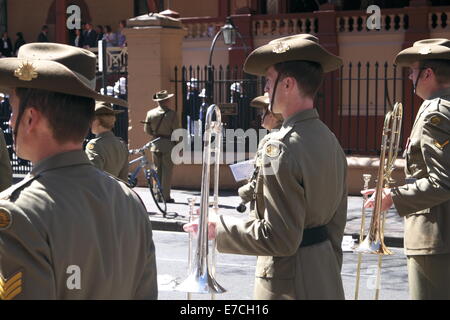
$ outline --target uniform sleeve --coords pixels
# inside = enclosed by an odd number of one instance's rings
[[[424,160],[427,168],[428,176],[417,180],[413,183],[392,189],[392,196],[395,207],[401,216],[405,216],[409,214],[433,207],[450,200],[450,120],[446,115],[436,112],[432,112],[425,117],[423,129],[421,137],[421,148]]]
[[[118,178],[122,180],[123,181],[128,182],[128,175],[129,169],[128,162],[126,162],[119,173],[119,174]]]
[[[347,221],[348,193],[347,186],[347,177],[345,177],[343,186],[342,190],[344,191],[339,205],[332,219],[327,225],[327,230],[329,238],[338,261],[339,267],[342,268],[343,258],[342,246],[342,242],[345,230],[345,226]]]
[[[104,170],[105,160],[102,154],[101,146],[98,143],[94,142],[89,142],[86,146],[85,152],[87,155],[89,159],[93,164],[96,167],[101,170]]]
[[[118,178],[122,180],[123,181],[128,182],[128,174],[129,170],[128,159],[129,152],[127,147],[126,147],[125,143],[122,142],[124,147],[124,153],[126,161],[124,163],[122,168],[119,173]]]
[[[265,256],[292,256],[297,250],[302,240],[305,217],[305,195],[301,180],[301,169],[295,158],[289,154],[288,150],[284,144],[278,143],[280,153],[276,156],[270,157],[264,153],[262,157],[263,167],[259,174],[263,174],[265,210],[263,219],[254,218],[248,221],[239,221],[220,215],[217,227],[217,247],[220,252]]]
[[[0,192],[6,189],[12,185],[12,169],[8,151],[3,131],[0,128]]]
[[[144,131],[148,134],[152,136],[154,135],[153,129],[152,128],[150,124],[151,122],[151,118],[149,114],[147,114],[144,127]]]
[[[52,264],[50,249],[46,240],[46,236],[36,228],[36,224],[20,208],[6,201],[0,201],[0,226],[4,226],[0,230],[0,298],[6,300],[19,299],[17,300],[56,299],[55,278],[52,268]],[[8,214],[11,216],[10,225],[5,227],[8,222]]]

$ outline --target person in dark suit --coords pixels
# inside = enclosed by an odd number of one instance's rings
[[[75,32],[75,37],[72,44],[73,45],[80,48],[83,48],[84,44],[84,38],[82,33],[80,29],[76,29]]]
[[[48,26],[46,25],[44,25],[41,30],[41,31],[38,36],[37,41],[38,42],[49,42],[48,35]]]
[[[90,23],[86,23],[85,27],[86,29],[84,33],[84,48],[88,49],[90,48],[94,48],[98,46],[97,39],[97,33],[93,28],[92,24]]]
[[[96,29],[97,35],[97,37],[96,41],[98,45],[98,41],[102,40],[104,36],[104,27],[101,25],[97,25]]]
[[[14,55],[17,55],[18,51],[22,45],[26,44],[26,42],[25,40],[22,32],[17,32],[16,34],[17,38],[15,42],[14,49]]]
[[[11,57],[13,54],[13,49],[12,44],[7,32],[4,32],[2,37],[0,41],[0,51],[3,57]]]

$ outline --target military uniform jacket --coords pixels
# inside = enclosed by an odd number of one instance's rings
[[[12,169],[8,151],[3,131],[4,130],[0,129],[0,192],[6,189],[11,186],[12,182]]]
[[[155,138],[160,137],[160,140],[159,140],[153,144],[151,151],[164,153],[171,152],[174,144],[171,140],[171,136],[173,131],[179,128],[178,120],[176,112],[169,108],[164,106],[159,106],[151,110],[147,114],[144,128],[145,132]]]
[[[392,189],[392,197],[396,208],[399,214],[405,217],[405,226],[404,233],[406,255],[416,255],[450,253],[450,116],[450,88],[437,93],[428,100],[424,101],[416,117],[405,152],[406,162],[405,171],[406,177],[415,182]]]
[[[341,245],[346,221],[347,201],[347,188],[346,184],[347,168],[346,158],[336,138],[326,126],[320,121],[316,109],[300,112],[286,119],[280,131],[272,134],[263,147],[264,151],[256,184],[256,208],[254,217],[245,222],[225,216],[219,216],[217,227],[217,247],[220,252],[258,256],[256,270],[255,299],[343,299],[344,295],[340,273],[342,262],[342,254]],[[329,240],[310,246],[300,248],[304,230],[319,226],[326,226]]]
[[[93,166],[82,150],[62,153],[41,161],[23,181],[0,194],[0,298],[8,299],[157,299],[157,292],[155,250],[152,238],[152,229],[146,210],[137,195],[123,183]]]
[[[95,139],[90,140],[86,147],[85,151],[88,157],[96,167],[107,172],[124,181],[127,181],[128,177],[128,149],[124,142],[120,138],[116,137],[112,131],[108,131],[98,135]]]

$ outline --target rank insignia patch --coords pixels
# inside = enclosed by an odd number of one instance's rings
[[[4,208],[0,208],[0,230],[5,230],[10,227],[12,223],[12,219],[10,211]]]
[[[22,292],[22,285],[23,281],[22,280],[23,274],[22,272],[18,272],[13,276],[9,279],[5,279],[0,274],[0,300],[11,300],[13,299]]]
[[[276,157],[280,154],[280,150],[278,146],[270,143],[265,147],[265,154],[270,157],[272,158]]]
[[[38,74],[36,69],[31,63],[25,62],[23,63],[22,63],[20,67],[14,71],[14,76],[18,78],[23,81],[30,81],[38,77]]]

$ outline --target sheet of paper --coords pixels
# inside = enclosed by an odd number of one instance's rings
[[[344,236],[343,239],[342,244],[342,248],[343,252],[352,252],[354,251],[355,241],[352,237],[353,236]]]
[[[236,181],[237,182],[250,179],[252,174],[253,174],[254,168],[254,159],[250,160],[249,160],[237,163],[229,166]]]

